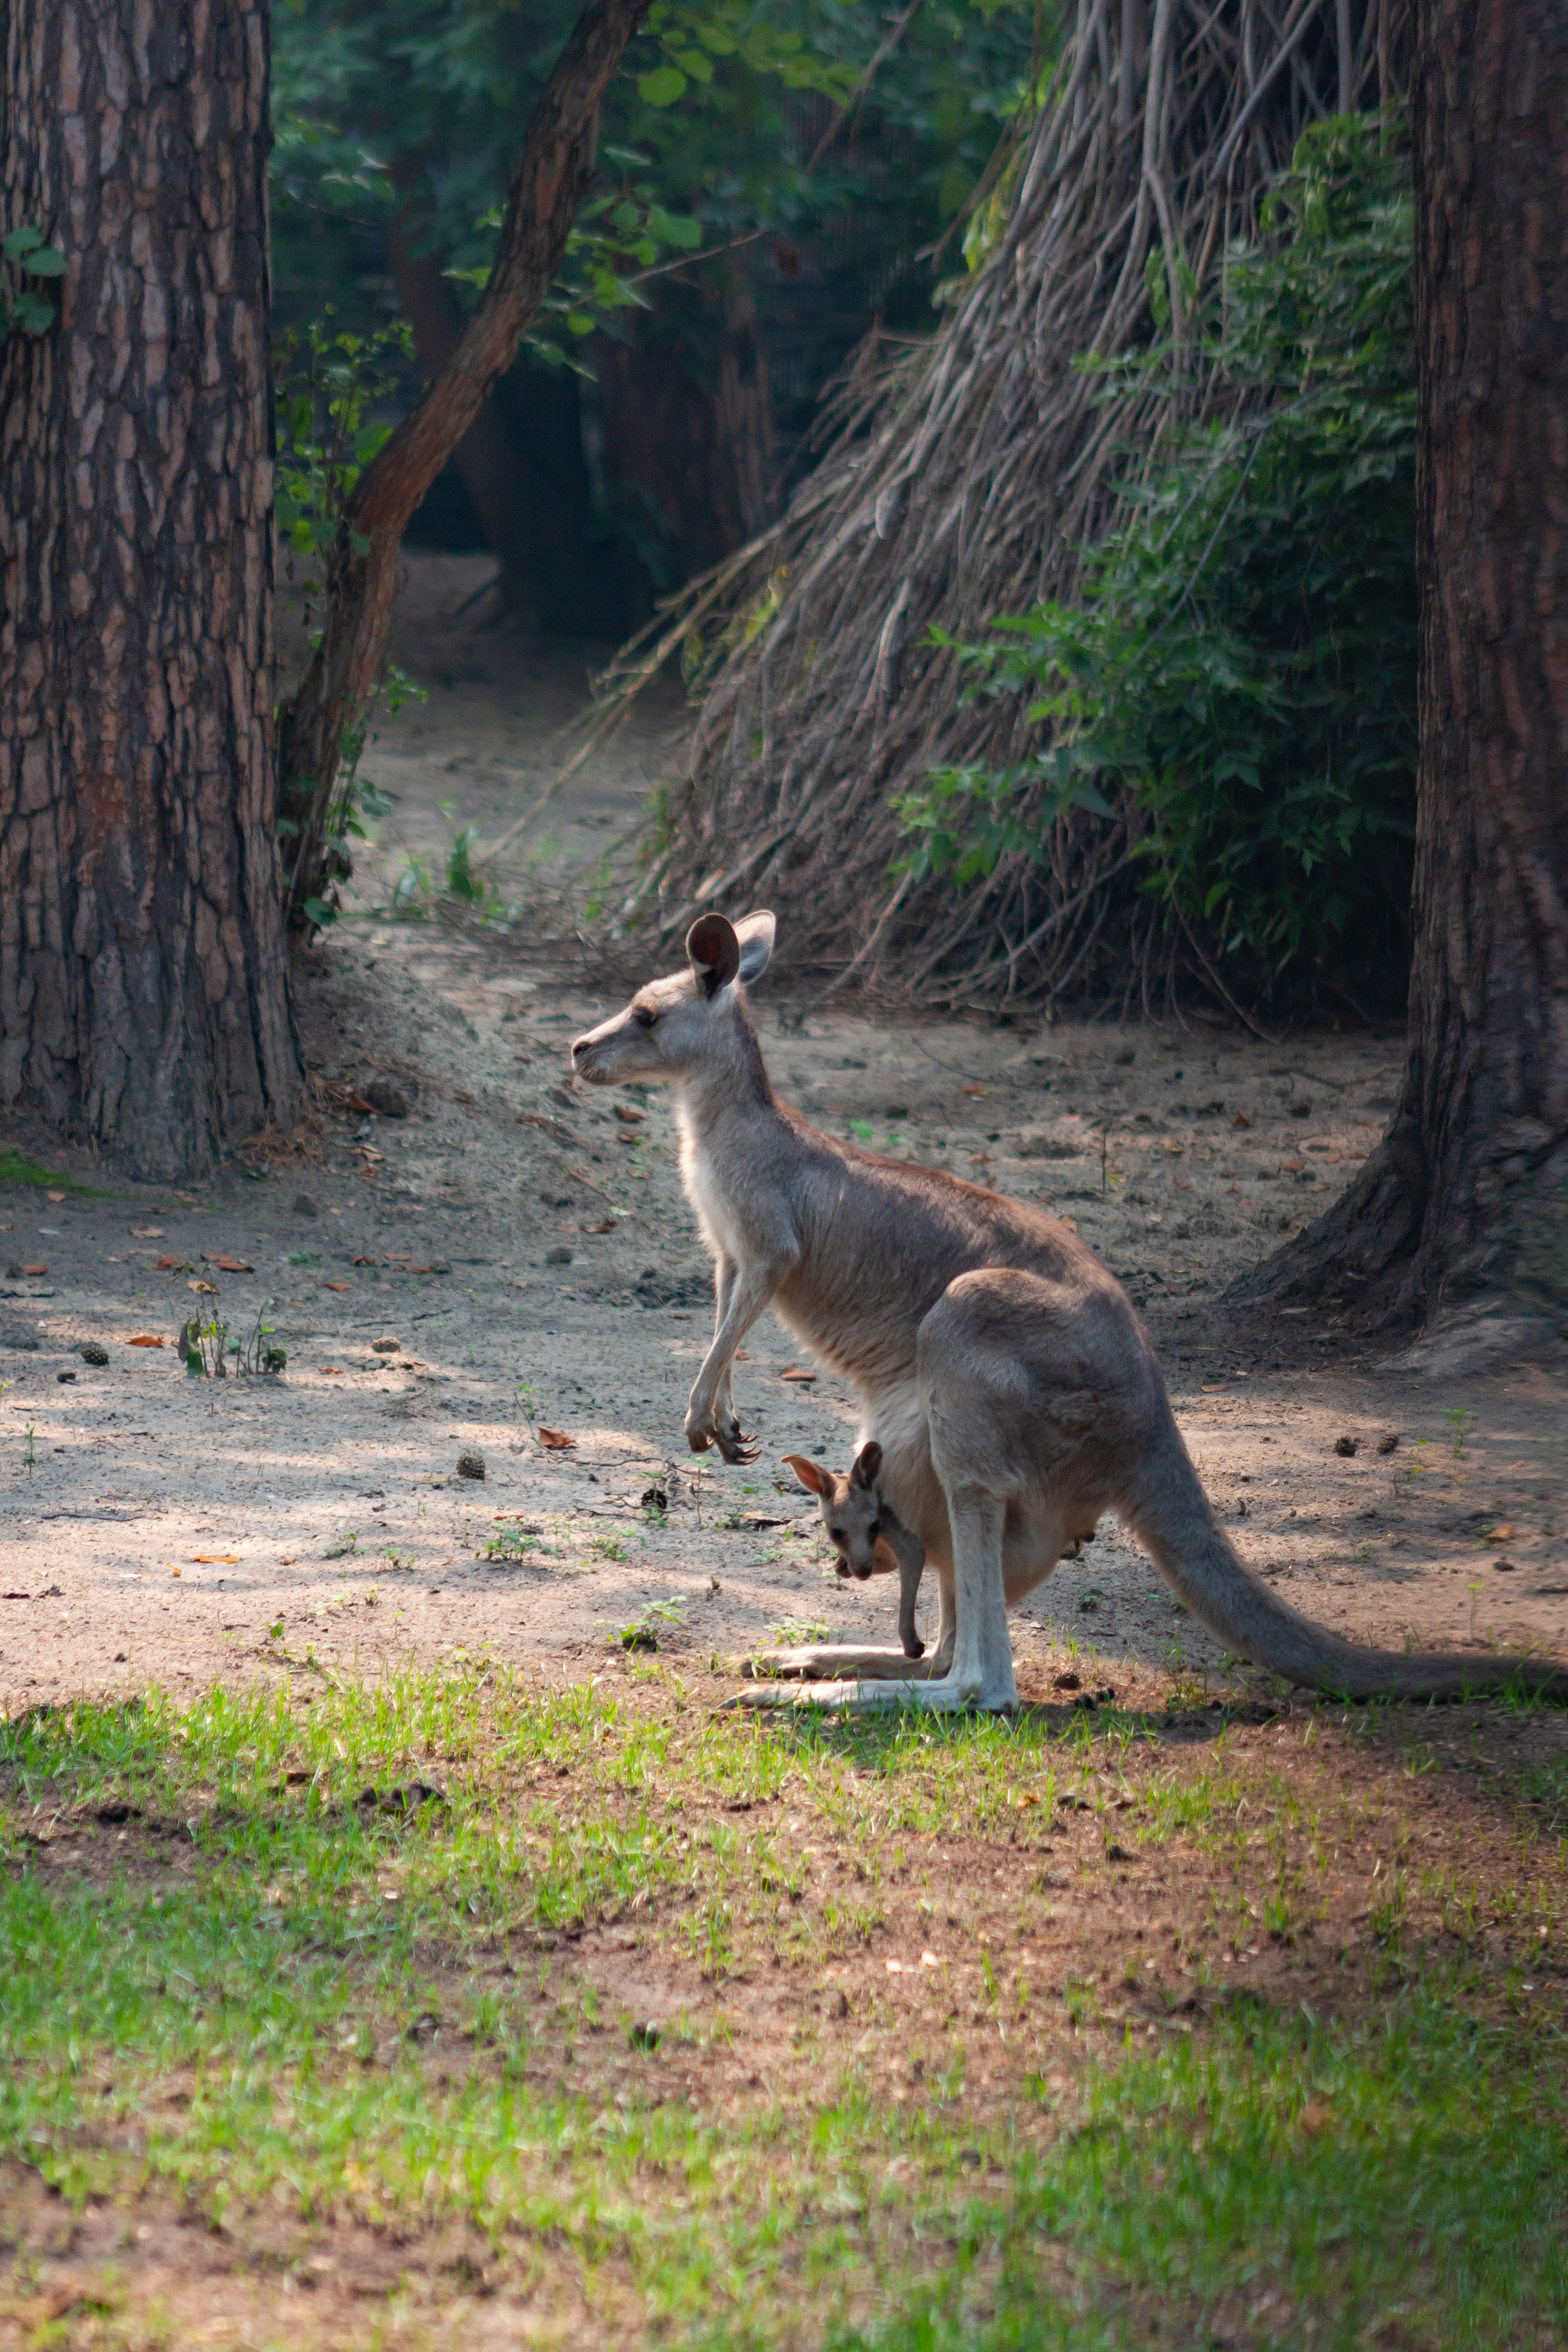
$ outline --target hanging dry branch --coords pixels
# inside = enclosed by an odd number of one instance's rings
[[[670,844],[637,894],[641,920],[652,898],[662,931],[679,930],[699,907],[743,899],[780,909],[795,958],[859,982],[947,998],[1056,994],[1110,966],[1149,978],[1176,949],[1125,879],[1137,811],[1111,823],[1079,808],[1057,819],[1045,862],[1017,854],[964,889],[891,873],[899,835],[890,803],[938,767],[1006,766],[1022,759],[1037,732],[1004,699],[964,704],[957,657],[931,635],[975,635],[996,615],[1073,596],[1085,552],[1112,520],[1119,487],[1152,456],[1163,426],[1205,415],[1226,394],[1193,356],[1173,402],[1131,388],[1112,402],[1076,362],[1131,352],[1153,337],[1150,266],[1167,289],[1178,364],[1198,289],[1229,240],[1255,230],[1260,200],[1305,128],[1342,105],[1391,103],[1405,46],[1400,0],[1296,0],[1278,15],[1257,0],[1079,0],[1077,26],[1016,169],[1016,194],[1005,236],[932,342],[891,355],[874,338],[842,390],[828,452],[752,566],[737,575],[718,668],[695,726]]]

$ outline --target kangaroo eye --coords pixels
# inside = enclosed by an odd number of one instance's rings
[[[868,1530],[868,1537],[874,1539],[880,1535],[880,1520],[873,1519],[869,1524]]]
[[[828,1532],[831,1539],[837,1545],[841,1545],[845,1542],[844,1529],[835,1527],[830,1527]]]
[[[645,1030],[650,1029],[655,1024],[656,1017],[653,1012],[646,1007],[638,1006],[635,1012],[634,1018],[637,1025]]]

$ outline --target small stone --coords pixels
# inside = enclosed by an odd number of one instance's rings
[[[457,1457],[457,1475],[467,1479],[483,1481],[487,1475],[486,1464],[482,1454],[476,1449],[467,1449]]]
[[[1059,1690],[1078,1690],[1082,1687],[1081,1677],[1076,1673],[1068,1671],[1054,1677],[1053,1687]]]
[[[58,1383],[63,1384],[74,1383],[78,1375],[72,1370],[62,1370],[57,1373],[57,1380]]]
[[[1396,1450],[1399,1444],[1399,1436],[1397,1432],[1390,1431],[1383,1433],[1377,1441],[1376,1450],[1379,1455],[1387,1455]]]
[[[292,1213],[298,1217],[314,1219],[319,1215],[318,1206],[312,1197],[303,1191],[295,1195],[291,1206]]]
[[[406,1097],[400,1088],[384,1080],[371,1082],[365,1090],[366,1097],[376,1111],[384,1117],[395,1119],[405,1118],[408,1116],[409,1105]]]
[[[394,1355],[397,1353],[401,1343],[395,1337],[383,1336],[371,1343],[373,1351],[379,1355]]]
[[[88,1341],[80,1347],[79,1352],[84,1363],[99,1367],[106,1366],[110,1360],[108,1351],[101,1344],[95,1341]]]
[[[557,1245],[547,1251],[543,1261],[546,1265],[570,1265],[573,1259],[573,1254],[570,1248],[563,1245]]]
[[[1340,1436],[1336,1439],[1333,1449],[1335,1455],[1347,1458],[1355,1456],[1359,1453],[1360,1439],[1347,1433]]]

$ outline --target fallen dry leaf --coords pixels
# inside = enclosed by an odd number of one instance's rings
[[[1325,2128],[1332,2120],[1332,2110],[1327,2105],[1312,2103],[1304,2107],[1299,2119],[1300,2129],[1310,2137],[1314,2136]]]
[[[966,1097],[988,1097],[990,1091],[989,1087],[977,1085],[965,1085],[962,1090]]]
[[[432,1273],[433,1269],[430,1265],[413,1265],[409,1270],[412,1274],[420,1275],[426,1275]]]
[[[155,1270],[172,1271],[179,1269],[183,1262],[172,1255],[165,1255],[155,1260]]]
[[[342,1368],[327,1364],[321,1369],[324,1375],[342,1376]]]
[[[1193,1189],[1192,1181],[1177,1176],[1173,1180],[1176,1189],[1186,1190]]]
[[[1184,1147],[1173,1139],[1167,1139],[1163,1141],[1163,1149],[1166,1153],[1178,1156],[1183,1152]]]
[[[353,1256],[351,1260],[352,1265],[358,1266],[373,1266],[376,1262],[374,1256],[362,1255]]]
[[[219,1286],[202,1278],[190,1280],[187,1286],[195,1293],[215,1297],[219,1296]]]
[[[1302,1158],[1296,1156],[1280,1162],[1280,1172],[1300,1173],[1304,1171],[1306,1163]]]
[[[1483,1537],[1483,1541],[1489,1543],[1502,1543],[1512,1539],[1515,1532],[1514,1528],[1510,1522],[1492,1529]]]
[[[575,1447],[576,1440],[569,1434],[541,1426],[537,1432],[538,1440],[547,1450],[566,1450]]]
[[[137,1335],[129,1339],[127,1344],[133,1347],[153,1348],[162,1348],[166,1344],[163,1337],[153,1335]]]
[[[350,1090],[343,1098],[344,1108],[352,1112],[363,1115],[374,1115],[374,1106],[355,1091]]]
[[[182,1577],[182,1570],[180,1566],[175,1564],[170,1564],[170,1573],[172,1577],[178,1578]]]
[[[149,1226],[141,1226],[130,1229],[133,1237],[143,1239],[164,1238],[164,1229]]]
[[[324,1280],[318,1286],[334,1292],[343,1293],[349,1291],[352,1286],[348,1282],[334,1280]]]
[[[47,1190],[47,1198],[52,1202],[58,1203],[66,1201],[67,1195],[64,1191]]]
[[[641,1123],[647,1116],[643,1111],[617,1103],[613,1107],[616,1118],[629,1125]]]
[[[1234,1117],[1231,1123],[1233,1129],[1244,1129],[1250,1128],[1251,1122],[1246,1112],[1238,1111]]]
[[[191,1555],[190,1559],[193,1564],[238,1564],[238,1555]]]
[[[813,1382],[817,1376],[814,1370],[793,1366],[785,1369],[781,1376],[785,1381]]]
[[[49,1269],[47,1264],[24,1265],[23,1273],[26,1277],[39,1277],[47,1276]]]
[[[585,1229],[589,1234],[610,1234],[616,1230],[616,1219],[607,1218]]]
[[[212,1255],[203,1252],[202,1262],[215,1266],[220,1270],[232,1273],[251,1272],[255,1270],[249,1263],[228,1255]]]

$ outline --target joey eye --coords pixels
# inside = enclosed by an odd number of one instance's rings
[[[652,1011],[646,1007],[640,1006],[635,1010],[634,1017],[636,1024],[645,1030],[652,1029],[656,1017]]]

